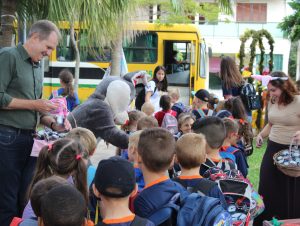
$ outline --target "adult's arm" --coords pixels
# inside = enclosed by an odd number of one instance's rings
[[[7,90],[16,73],[16,61],[13,55],[8,52],[2,52],[0,55],[0,62],[2,62],[1,66],[0,75],[0,108],[8,110],[14,110],[18,109],[25,110],[32,110],[40,112],[48,112],[56,108],[57,106],[46,100],[31,100],[21,99],[13,97],[7,93]]]
[[[90,101],[89,100],[76,107],[71,113],[74,117],[78,126],[86,128],[91,130],[97,138],[99,137],[103,139],[107,142],[117,147],[124,149],[128,148],[128,135],[123,131],[117,128],[114,122],[113,115],[109,105],[104,102],[105,101],[100,100]],[[75,125],[74,120],[70,114],[68,118],[74,127]]]
[[[58,106],[59,105],[55,104],[48,100],[41,99],[33,100],[29,100],[14,98],[12,98],[8,105],[4,107],[2,107],[3,109],[12,110],[20,109],[27,110],[32,110],[37,111],[41,113],[46,113],[57,108]]]
[[[261,147],[263,143],[264,138],[268,137],[270,133],[272,125],[271,123],[268,123],[263,129],[257,136],[256,141],[256,145],[257,147]]]
[[[155,89],[156,85],[154,81],[150,81],[145,88],[146,95],[145,96],[145,102],[149,102],[151,97],[155,91]]]

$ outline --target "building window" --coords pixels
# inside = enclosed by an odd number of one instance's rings
[[[273,57],[273,71],[282,71],[283,65],[283,55],[281,54],[274,54]],[[264,57],[264,64],[263,62],[264,68],[269,68],[269,64],[268,63],[270,59],[270,58],[269,54],[265,54]],[[256,65],[257,63],[257,66],[260,61],[260,54],[257,54],[256,57]],[[256,73],[259,73],[258,69],[258,65],[257,68]]]
[[[136,37],[134,41],[130,43],[126,43],[126,41],[123,45],[124,51],[127,62],[128,63],[155,63],[157,60],[157,53],[158,41],[157,34],[155,33],[150,33],[144,34],[137,37]]]
[[[239,22],[249,22],[266,23],[267,21],[267,4],[265,3],[237,3],[236,21]]]

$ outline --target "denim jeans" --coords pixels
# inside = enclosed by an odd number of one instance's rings
[[[8,226],[14,216],[20,216],[20,214],[23,210],[25,201],[26,194],[28,186],[31,181],[35,164],[35,159],[30,156],[33,143],[32,131],[28,130],[22,130],[0,125],[0,226]]]

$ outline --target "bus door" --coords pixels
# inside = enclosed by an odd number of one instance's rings
[[[174,88],[178,88],[180,92],[180,101],[189,106],[190,100],[190,92],[191,94],[190,85],[190,78],[191,70],[190,72],[191,62],[191,41],[183,41],[166,40],[164,43],[164,65],[166,69],[167,73],[168,84],[170,89]]]

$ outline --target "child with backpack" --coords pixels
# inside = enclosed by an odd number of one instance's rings
[[[93,155],[96,149],[97,144],[97,140],[94,134],[88,129],[80,127],[78,127],[69,131],[66,137],[77,141],[85,148],[88,153],[88,157],[87,174],[87,181],[88,187],[90,186],[94,177],[96,171],[96,167],[92,165],[90,159]]]
[[[179,102],[180,96],[180,92],[178,88],[173,88],[175,89],[170,89],[168,92],[168,94],[171,98],[171,106],[172,104],[171,110],[175,111],[177,114],[177,120],[181,113],[186,113],[190,112],[190,108],[186,106],[181,102]]]
[[[164,129],[160,128],[146,129],[141,133],[138,148],[138,157],[144,177],[146,186],[137,196],[134,201],[134,210],[137,215],[144,217],[152,221],[155,225],[166,226],[176,225],[180,226],[191,225],[204,225],[202,226],[217,225],[221,222],[228,222],[228,214],[222,207],[219,200],[211,197],[201,196],[196,193],[191,194],[182,186],[178,183],[169,179],[166,175],[166,172],[173,163],[175,154],[175,141],[172,135]]]
[[[216,183],[203,178],[199,173],[201,164],[206,162],[206,142],[205,138],[202,134],[188,133],[179,138],[179,139],[176,143],[176,156],[179,164],[181,168],[181,173],[179,177],[172,179],[185,187],[188,191],[193,192],[200,192],[207,196],[212,197],[218,198],[221,202],[223,207],[227,209],[227,206],[223,195],[218,187]]]
[[[171,133],[164,129],[160,128],[155,128],[151,129],[146,129],[141,133],[138,145],[138,157],[145,181],[145,187],[134,200],[134,210],[137,215],[149,219],[154,212],[162,207],[169,202],[169,201],[175,194],[184,192],[185,190],[181,185],[170,180],[167,175],[167,170],[173,165],[175,154],[175,141]],[[168,226],[168,221],[164,224]],[[165,222],[158,222],[163,224]],[[153,222],[157,225],[157,222]],[[171,219],[166,219],[167,221]]]
[[[32,190],[34,185],[39,181],[46,178],[56,175],[60,176],[68,180],[72,184],[80,191],[87,202],[88,198],[87,179],[86,177],[87,171],[86,167],[88,159],[88,153],[84,147],[78,142],[72,139],[63,138],[57,141],[42,148],[38,157],[35,172],[31,184],[29,188],[29,198],[32,194]],[[24,210],[22,218],[25,219],[29,218],[36,217],[32,210],[31,204],[29,201]]]
[[[101,199],[97,205],[101,210],[102,221],[98,223],[96,220],[95,225],[100,226],[105,225],[136,226],[154,226],[154,224],[148,220],[142,218],[132,213],[129,208],[129,198],[136,193],[135,173],[132,164],[126,160],[116,156],[105,160],[100,161],[98,165],[93,186],[93,191],[96,196]]]
[[[162,111],[160,111],[155,114],[155,118],[157,119],[159,126],[166,129],[174,135],[178,133],[178,125],[176,117],[176,112],[172,110],[171,109],[171,98],[167,95],[163,95],[160,100],[160,106],[162,109]]]
[[[201,118],[203,118],[207,116],[208,110],[208,103],[210,96],[209,92],[208,91],[204,89],[199,89],[194,95],[193,104],[193,108],[192,113],[195,115],[196,119],[197,120]]]
[[[71,111],[77,106],[80,104],[77,93],[75,91],[74,93],[73,80],[73,74],[67,69],[62,69],[64,70],[60,71],[59,76],[58,76],[60,80],[61,88],[58,88],[60,89],[54,91],[49,98],[50,99],[51,99],[55,96],[61,96],[66,97],[67,107],[68,110]]]
[[[224,123],[221,118],[210,116],[196,121],[195,122],[192,128],[193,132],[197,133],[197,134],[201,133],[205,136],[207,144],[206,147],[207,158],[205,163],[201,165],[200,171],[200,175],[204,175],[205,171],[212,167],[217,167],[223,170],[231,170],[237,168],[236,164],[231,160],[227,159],[222,159],[219,152],[220,147],[222,146],[226,136],[226,132]]]
[[[238,142],[240,138],[239,133],[239,126],[237,122],[233,119],[228,118],[224,118],[223,121],[225,126],[226,132],[226,137],[223,143],[223,145],[220,149],[220,154],[223,158],[227,158],[231,159],[237,164],[237,168],[242,174],[246,179],[248,172],[248,170],[249,166],[248,166],[246,158],[243,152],[238,148],[237,143]]]
[[[161,127],[165,116],[167,115],[171,115],[172,116],[176,119],[176,115],[177,113],[175,111],[171,110],[171,100],[170,96],[166,95],[162,95],[164,96],[161,96],[159,104],[162,109],[162,111],[156,112],[155,115],[154,115],[158,122],[158,125]],[[177,123],[176,124],[177,126]]]
[[[128,155],[128,160],[132,163],[134,167],[135,173],[136,182],[138,186],[138,191],[140,191],[144,188],[145,184],[143,175],[138,163],[137,149],[140,136],[140,135],[142,131],[137,131],[135,132],[129,136]]]

